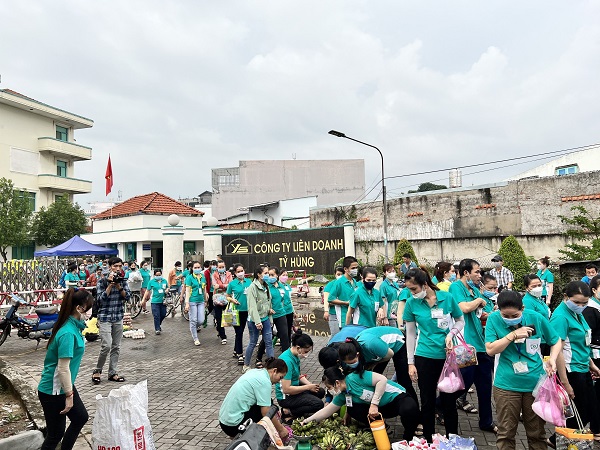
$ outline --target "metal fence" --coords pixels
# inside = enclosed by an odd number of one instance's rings
[[[67,265],[67,261],[72,261],[65,259],[44,258],[36,260],[11,260],[4,262],[0,262],[0,292],[15,292],[39,290],[54,289],[59,288],[58,283],[61,276]]]

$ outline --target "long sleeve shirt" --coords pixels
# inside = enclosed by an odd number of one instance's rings
[[[98,316],[98,321],[103,322],[109,322],[113,323],[121,321],[123,319],[124,311],[124,302],[130,298],[130,292],[127,281],[123,281],[121,284],[126,296],[122,296],[120,292],[116,288],[114,284],[109,295],[107,292],[109,282],[107,278],[108,274],[107,272],[104,277],[99,280],[97,286]]]

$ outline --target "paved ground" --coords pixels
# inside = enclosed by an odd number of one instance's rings
[[[134,322],[135,326],[149,331],[145,340],[123,339],[119,372],[132,384],[147,378],[149,393],[149,416],[153,429],[156,448],[160,450],[179,449],[212,449],[223,448],[230,441],[220,430],[218,423],[218,409],[229,388],[241,373],[241,368],[232,357],[234,330],[228,330],[229,343],[222,346],[212,326],[203,330],[200,337],[202,345],[195,348],[190,336],[187,322],[179,316],[166,318],[163,324],[163,335],[154,336],[151,315],[140,315]],[[92,370],[95,366],[100,346],[99,342],[88,343],[76,385],[90,414],[90,420],[86,426],[77,448],[90,448],[86,441],[91,442],[91,430],[95,407],[95,397],[98,393],[105,396],[119,384],[106,381],[105,374],[102,383],[96,387],[90,380]],[[34,380],[39,380],[45,352],[43,344],[36,352],[35,342],[18,339],[15,332],[0,348],[0,357],[19,367]],[[478,428],[477,417],[460,412],[460,435],[475,437],[479,449],[496,447],[494,434],[481,432]],[[311,380],[318,382],[321,378],[315,350],[304,363],[305,370]],[[520,424],[517,448],[527,448],[524,430]],[[398,441],[401,434],[401,423],[397,420],[392,422]],[[326,338],[316,337],[314,341],[316,351],[324,345]],[[469,401],[476,405],[476,395],[472,394]]]

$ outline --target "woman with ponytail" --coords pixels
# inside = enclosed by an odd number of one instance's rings
[[[72,449],[80,431],[88,420],[88,414],[74,385],[77,376],[84,351],[84,340],[81,333],[85,327],[84,316],[93,305],[93,298],[90,292],[84,289],[77,290],[72,288],[67,290],[62,302],[58,318],[52,330],[52,335],[49,340],[40,382],[38,386],[38,395],[43,409],[47,427],[47,435],[42,446],[42,450],[54,450],[62,438],[61,449],[66,450]],[[67,416],[70,420],[70,426],[65,430]]]

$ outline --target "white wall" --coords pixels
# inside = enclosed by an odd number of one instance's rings
[[[573,153],[563,156],[507,179],[507,181],[518,180],[524,178],[537,176],[540,177],[547,177],[556,175],[556,169],[560,167],[568,166],[577,164],[579,168],[579,172],[587,172],[600,170],[600,147]]]

